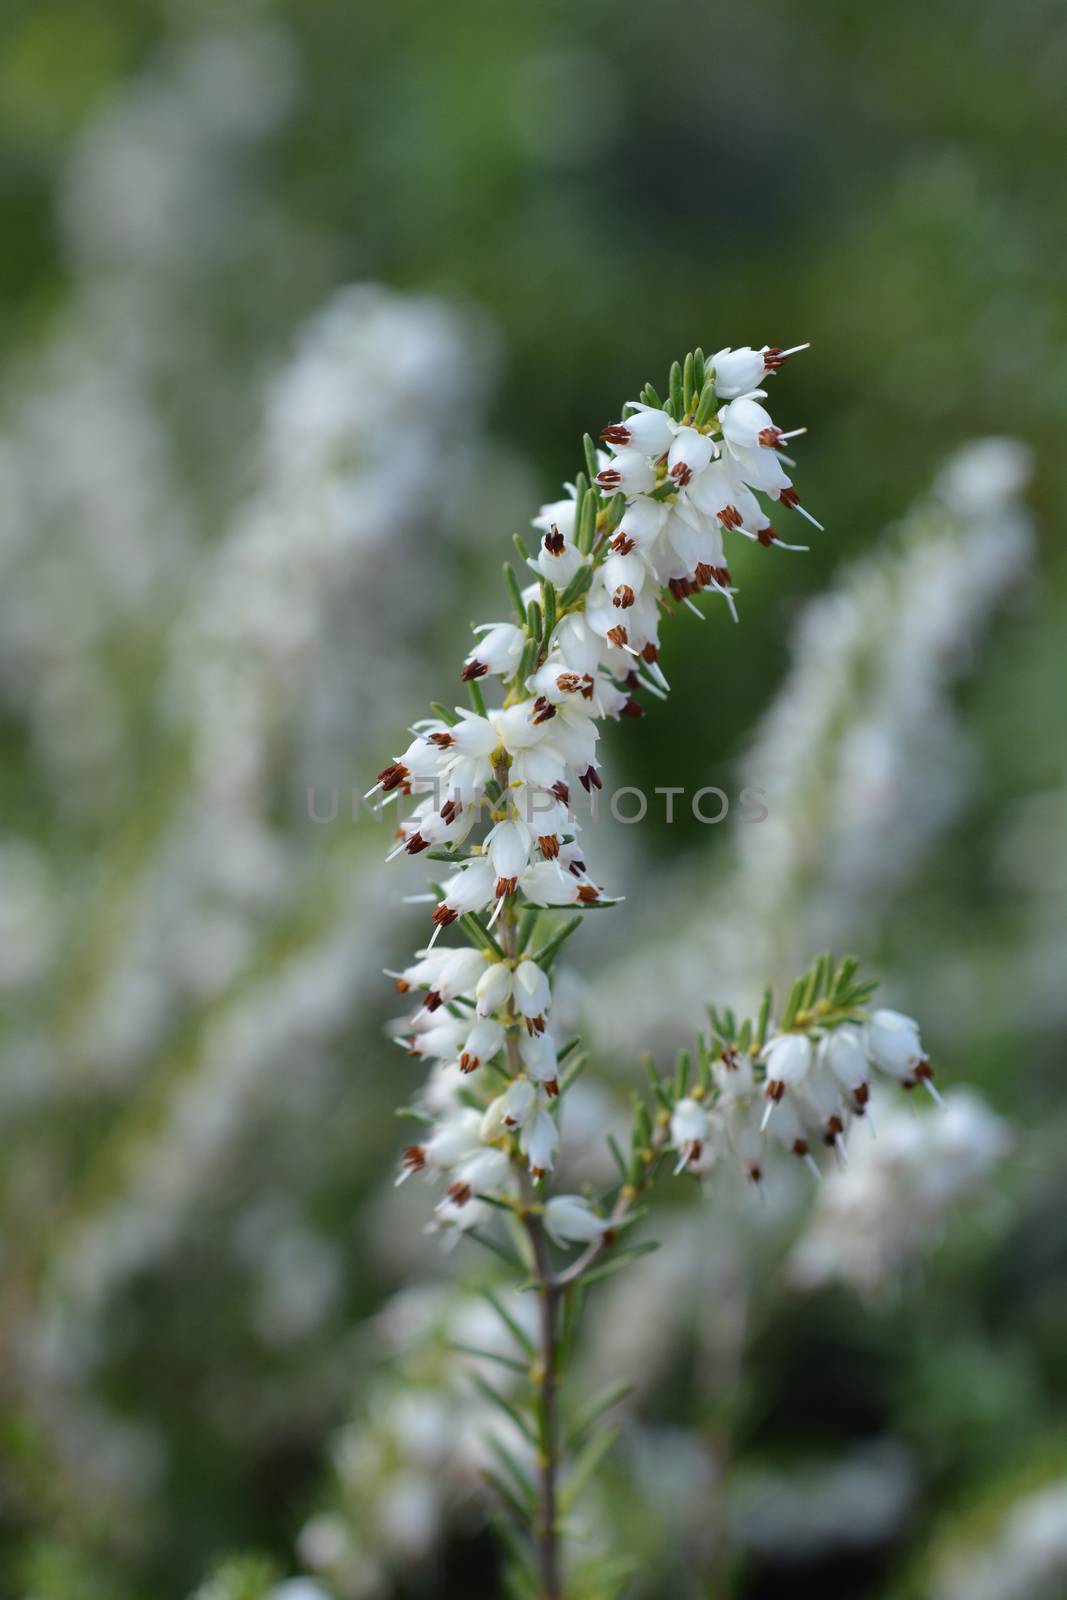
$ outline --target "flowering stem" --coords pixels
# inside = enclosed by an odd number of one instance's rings
[[[536,1405],[538,1444],[538,1503],[534,1534],[539,1574],[540,1600],[562,1600],[559,1535],[557,1523],[557,1477],[559,1465],[558,1368],[558,1312],[562,1292],[553,1275],[544,1230],[537,1216],[528,1216],[526,1224],[533,1251],[539,1298],[539,1340],[538,1389]]]
[[[562,1600],[559,1537],[557,1522],[557,1479],[559,1462],[558,1373],[558,1316],[560,1291],[554,1275],[533,1181],[520,1161],[519,1174],[523,1224],[529,1237],[539,1300],[539,1348],[537,1372],[538,1506],[533,1532],[539,1575],[540,1600]],[[513,900],[508,896],[501,915],[501,942],[507,959],[513,963],[519,958],[517,925]],[[508,1004],[509,1025],[505,1047],[510,1077],[519,1078],[523,1070],[513,1025],[517,1020],[512,1002]],[[497,781],[506,788],[507,769],[497,768]]]

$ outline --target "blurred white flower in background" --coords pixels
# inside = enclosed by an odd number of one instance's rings
[[[904,1104],[877,1115],[876,1138],[851,1141],[849,1165],[829,1175],[817,1192],[810,1217],[792,1253],[789,1274],[794,1284],[808,1289],[838,1279],[869,1295],[896,1286],[907,1269],[920,1263],[939,1242],[952,1215],[965,1202],[981,1198],[993,1170],[1011,1146],[1010,1128],[976,1093],[960,1089],[947,1094],[943,1110],[918,1115]]]
[[[1059,1480],[1021,1497],[1002,1518],[995,1535],[989,1536],[947,1561],[931,1587],[932,1600],[1059,1600],[1067,1585],[1067,1480]]]

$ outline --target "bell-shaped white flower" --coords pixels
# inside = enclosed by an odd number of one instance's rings
[[[679,1172],[690,1163],[699,1161],[708,1135],[708,1117],[704,1108],[696,1099],[685,1097],[676,1102],[671,1114],[669,1128],[671,1142],[680,1155],[675,1171]]]
[[[484,841],[496,876],[493,895],[498,899],[515,891],[518,878],[529,863],[533,843],[531,829],[522,820],[505,820],[495,825]]]
[[[475,987],[476,1011],[479,1016],[488,1016],[505,1005],[511,996],[513,977],[512,969],[503,961],[494,961],[484,972]]]
[[[468,655],[461,676],[464,681],[470,681],[487,675],[512,676],[522,655],[526,637],[524,630],[511,622],[480,626],[475,631],[480,634],[478,642]]]
[[[602,1240],[611,1227],[611,1222],[597,1214],[587,1200],[578,1195],[555,1195],[546,1202],[543,1213],[544,1228],[554,1242],[562,1247],[571,1244],[589,1243]]]
[[[687,488],[693,479],[704,471],[711,461],[714,451],[710,437],[690,427],[683,427],[677,433],[670,447],[667,464],[669,477],[681,489]]]
[[[531,1078],[542,1084],[549,1096],[558,1093],[558,1060],[555,1046],[548,1033],[531,1030],[527,1036],[519,1037],[519,1053],[527,1072]]]
[[[464,1107],[454,1115],[440,1122],[426,1141],[408,1147],[403,1156],[402,1169],[396,1181],[401,1184],[414,1171],[448,1172],[473,1151],[479,1148],[481,1133],[481,1117],[477,1111]]]
[[[452,951],[442,952],[445,959],[435,979],[431,984],[424,1003],[425,1010],[433,1010],[442,1004],[449,1004],[456,996],[472,994],[486,969],[486,956],[483,950],[470,947],[463,947]]]
[[[552,526],[544,533],[537,557],[528,558],[528,565],[542,577],[559,589],[566,589],[577,572],[588,560],[558,526]]]
[[[597,473],[597,482],[601,489],[610,493],[621,492],[628,497],[645,493],[654,488],[656,480],[655,470],[647,455],[635,449],[621,449],[608,464]]]
[[[482,1064],[490,1060],[503,1048],[505,1041],[504,1026],[490,1016],[476,1019],[466,1036],[459,1054],[459,1064],[462,1071],[468,1073],[475,1071]]]
[[[532,960],[526,959],[520,962],[515,971],[513,997],[516,1008],[525,1019],[529,1033],[543,1033],[551,996],[548,978],[541,968]]]
[[[794,1087],[803,1081],[811,1067],[814,1057],[813,1045],[806,1034],[793,1032],[776,1035],[765,1048],[766,1077],[765,1094],[769,1103],[764,1118],[765,1125],[774,1106],[781,1101],[786,1089]]]
[[[754,397],[743,395],[722,409],[719,414],[719,423],[725,440],[731,447],[776,449],[783,435],[764,408]]]
[[[933,1073],[921,1043],[918,1025],[915,1020],[901,1013],[884,1008],[876,1011],[865,1026],[864,1042],[868,1057],[875,1066],[909,1089],[923,1081],[935,1097],[939,1099],[931,1081]]]
[[[559,1142],[559,1134],[555,1120],[546,1110],[541,1109],[520,1129],[520,1150],[527,1159],[531,1173],[538,1178],[553,1168]]]
[[[654,545],[662,530],[668,507],[640,495],[631,502],[620,522],[612,542],[613,548],[625,552],[634,549],[647,551]]]
[[[858,1114],[862,1114],[870,1099],[869,1064],[863,1037],[859,1029],[849,1024],[831,1030],[822,1041],[819,1048],[819,1058],[837,1082],[848,1094],[852,1108]]]
[[[634,409],[630,415],[619,422],[611,425],[602,432],[601,438],[614,451],[632,448],[646,455],[658,457],[668,450],[674,435],[676,424],[662,409],[640,406]]]
[[[480,1127],[481,1140],[491,1141],[499,1138],[507,1132],[523,1128],[536,1114],[540,1106],[540,1097],[535,1084],[526,1078],[519,1078],[512,1082],[506,1091],[492,1101],[481,1118]]]
[[[491,862],[485,855],[474,858],[446,880],[443,886],[444,896],[434,909],[435,939],[441,928],[448,926],[466,912],[482,910],[493,898],[496,876]]]
[[[612,553],[601,567],[601,578],[615,608],[624,610],[633,606],[644,585],[648,570],[643,560],[636,553],[624,554]]]
[[[727,348],[716,353],[708,362],[708,368],[714,375],[714,384],[717,395],[721,398],[731,400],[755,390],[767,374],[780,368],[790,356],[808,348],[807,343],[784,350],[775,346],[765,346],[759,351],[747,347]]]

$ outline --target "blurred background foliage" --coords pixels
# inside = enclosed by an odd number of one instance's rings
[[[1064,767],[1067,258],[1067,18],[1053,0],[902,0],[890,8],[775,3],[370,4],[8,0],[0,60],[2,649],[2,1093],[0,1594],[13,1600],[181,1600],[227,1552],[258,1552],[216,1591],[252,1597],[315,1561],[298,1536],[328,1499],[337,1430],[372,1404],[384,1355],[371,1318],[408,1278],[445,1269],[418,1236],[426,1199],[383,1200],[399,1139],[391,1111],[413,1082],[380,1042],[391,999],[378,973],[413,937],[380,883],[381,830],[345,827],[345,805],[426,698],[446,692],[472,617],[496,614],[507,540],[577,467],[577,442],[694,343],[814,343],[774,384],[775,418],[811,428],[801,453],[804,499],[828,526],[804,559],[741,549],[742,628],[681,617],[666,645],[672,699],[607,747],[619,783],[735,786],[754,726],[781,691],[799,608],[887,535],[959,445],[984,433],[1017,437],[1032,451],[1037,554],[982,622],[946,694],[968,749],[963,792],[925,855],[871,910],[866,951],[890,972],[890,998],[925,1018],[943,1077],[973,1081],[1017,1132],[992,1209],[962,1220],[930,1265],[871,1308],[843,1289],[782,1296],[782,1218],[755,1247],[741,1364],[709,1357],[695,1328],[728,1294],[715,1279],[637,1415],[650,1426],[608,1475],[602,1519],[641,1543],[649,1594],[766,1596],[801,1580],[832,1596],[955,1597],[960,1560],[1006,1536],[1014,1504],[1065,1477],[1067,1273],[1064,1178]],[[644,826],[602,838],[631,901],[575,951],[593,991],[675,912],[677,887],[728,871],[735,835],[653,811]],[[380,1572],[378,1595],[495,1593],[495,1545],[469,1510],[437,1528],[416,1568]],[[868,1470],[884,1522],[805,1539],[826,1504],[796,1502],[797,1482],[835,1464]],[[367,555],[337,570],[329,504],[316,485],[331,474],[367,497]],[[695,1535],[669,1546],[649,1505],[659,1448],[683,1464]],[[285,528],[296,525],[324,580],[308,599],[285,556]],[[341,824],[315,829],[306,814],[306,786],[342,786]],[[1044,1594],[1048,1565],[1027,1577],[981,1595]],[[403,299],[336,300],[350,283],[384,285]],[[303,634],[272,656],[299,588]],[[249,596],[271,562],[279,576],[260,613]],[[909,803],[937,792],[936,747]],[[601,1066],[626,1072],[609,1028]]]

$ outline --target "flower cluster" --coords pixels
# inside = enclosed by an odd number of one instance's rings
[[[460,675],[470,689],[472,708],[432,707],[436,715],[413,726],[413,739],[382,771],[370,794],[412,803],[398,820],[396,853],[423,854],[450,867],[433,892],[432,936],[413,964],[394,976],[401,992],[423,991],[417,1011],[396,1024],[395,1035],[411,1054],[433,1063],[435,1071],[421,1107],[435,1125],[405,1156],[404,1173],[422,1169],[449,1179],[438,1220],[467,1225],[482,1216],[478,1195],[507,1193],[518,1181],[516,1154],[536,1179],[552,1168],[557,1146],[561,1057],[549,1024],[551,958],[578,920],[534,943],[540,917],[566,907],[583,912],[608,902],[586,865],[571,804],[575,788],[600,789],[599,725],[603,718],[640,715],[640,692],[662,696],[669,687],[660,663],[659,620],[681,602],[699,613],[693,597],[708,589],[735,603],[724,538],[734,533],[765,546],[782,543],[761,500],[800,509],[782,449],[787,439],[764,408],[761,382],[793,352],[768,347],[721,351],[708,361],[699,350],[672,368],[666,402],[649,386],[602,435],[606,451],[585,440],[586,467],[561,501],[543,507],[534,524],[542,536],[535,554],[517,541],[533,580],[523,586],[511,566],[504,568],[515,617],[479,626]],[[596,1226],[572,1207],[545,1222],[559,1239],[588,1243]],[[457,949],[435,949],[440,932],[456,923],[468,941]],[[489,709],[481,689],[491,678],[501,680],[501,705]],[[477,1092],[468,1079],[482,1069]]]

